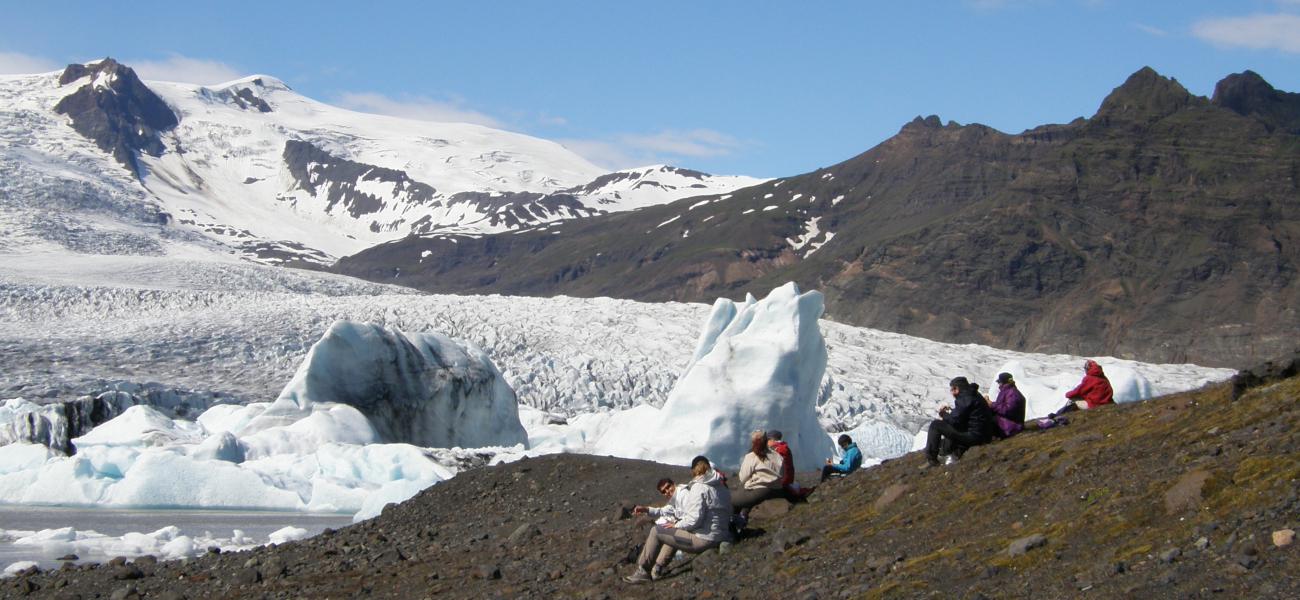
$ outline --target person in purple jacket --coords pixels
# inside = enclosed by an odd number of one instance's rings
[[[999,392],[996,400],[989,403],[991,409],[995,416],[996,426],[993,431],[995,436],[1004,439],[1008,438],[1022,431],[1025,414],[1026,401],[1024,395],[1019,391],[1011,374],[1004,372],[998,375],[997,382],[999,386]]]

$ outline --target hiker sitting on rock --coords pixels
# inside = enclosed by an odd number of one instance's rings
[[[945,406],[940,411],[940,419],[933,420],[929,425],[926,452],[927,461],[930,466],[937,466],[941,464],[939,460],[940,451],[944,450],[955,461],[967,448],[987,443],[991,440],[991,431],[994,427],[993,413],[985,399],[976,392],[965,377],[956,377],[950,381],[950,391],[954,399],[954,407]]]
[[[1058,414],[1083,409],[1090,409],[1113,403],[1113,389],[1099,364],[1092,360],[1087,360],[1084,366],[1085,376],[1077,387],[1064,394],[1071,401],[1054,413],[1049,414],[1049,418],[1054,418]]]
[[[781,484],[787,501],[791,503],[806,502],[806,498],[815,488],[802,488],[795,480],[795,472],[793,456],[789,446],[783,439],[783,433],[778,430],[768,430],[767,435],[769,448],[781,457],[782,461],[781,478]]]
[[[1026,404],[1026,399],[1016,386],[1013,376],[1009,373],[1003,372],[998,375],[997,380],[999,387],[999,392],[996,400],[990,403],[990,408],[994,414],[997,427],[993,430],[993,434],[998,437],[1004,439],[1011,437],[1023,430]]]
[[[732,504],[736,514],[736,529],[742,529],[747,521],[750,509],[767,500],[784,496],[784,487],[781,482],[784,462],[781,456],[769,448],[767,434],[760,430],[751,433],[751,450],[743,457],[738,477],[743,488],[732,496]]]
[[[862,455],[857,446],[847,434],[842,434],[837,438],[837,443],[843,452],[840,460],[837,464],[828,458],[822,470],[821,481],[824,482],[832,476],[845,476],[855,471],[861,467]]]
[[[691,467],[693,478],[687,485],[677,510],[677,521],[672,525],[656,525],[650,529],[634,572],[624,579],[629,582],[640,583],[658,579],[666,574],[668,565],[677,550],[690,553],[699,553],[731,540],[730,523],[732,515],[731,494],[706,457],[698,456],[692,460]]]
[[[671,524],[677,520],[677,514],[681,507],[681,502],[686,490],[685,486],[677,486],[671,478],[664,478],[657,481],[656,490],[668,500],[662,507],[655,507],[636,505],[633,509],[633,514],[639,515],[646,514],[656,519],[655,524]]]

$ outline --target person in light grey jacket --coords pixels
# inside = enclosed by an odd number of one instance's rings
[[[703,455],[692,459],[692,479],[687,485],[676,511],[677,522],[671,525],[658,525],[650,529],[634,572],[624,579],[629,582],[640,583],[658,579],[666,573],[669,563],[677,550],[690,553],[699,553],[732,540],[730,525],[732,514],[731,496],[724,480]]]
[[[677,519],[677,515],[689,486],[678,486],[671,478],[663,478],[656,483],[656,490],[667,499],[667,503],[660,507],[636,505],[633,509],[633,514],[646,514],[655,519],[656,524],[667,524],[674,523]]]

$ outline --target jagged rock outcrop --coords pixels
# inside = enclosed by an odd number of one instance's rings
[[[74,129],[139,176],[140,168],[136,156],[142,152],[158,157],[165,149],[159,135],[176,127],[180,120],[167,104],[141,81],[132,70],[109,57],[94,63],[69,65],[60,77],[59,84],[65,86],[85,80],[84,84],[62,99],[55,107],[55,111],[70,117]]]

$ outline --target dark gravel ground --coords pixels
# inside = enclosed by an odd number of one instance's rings
[[[748,535],[725,554],[711,552],[689,561],[679,559],[670,578],[638,587],[624,582],[629,554],[643,538],[646,524],[625,517],[623,507],[657,500],[652,484],[663,475],[685,480],[686,469],[638,461],[575,455],[552,456],[471,471],[431,488],[373,520],[307,540],[232,554],[212,554],[185,562],[123,561],[27,574],[0,582],[0,596],[50,598],[552,598],[758,598],[782,594],[800,598],[915,597],[956,598],[1300,598],[1300,543],[1276,547],[1272,533],[1300,526],[1300,378],[1260,383],[1234,400],[1231,383],[1135,405],[1109,407],[1075,416],[1071,424],[972,450],[956,465],[928,470],[916,452],[819,488],[807,505],[768,503],[755,512]]]

